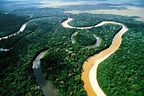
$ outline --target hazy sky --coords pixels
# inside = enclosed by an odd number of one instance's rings
[[[53,7],[55,3],[55,5],[56,7],[59,3],[60,7],[62,5],[70,5],[74,4],[72,5],[79,4],[89,4],[104,3],[136,3],[134,4],[139,3],[143,3],[144,5],[144,0],[0,0],[0,4],[1,6],[2,3],[1,2],[4,1],[11,1],[12,3],[12,1],[16,3],[16,2],[19,3],[26,3],[24,2],[31,3],[41,3],[39,4],[43,3],[41,4],[46,3],[52,4]]]
[[[19,1],[17,2],[22,1],[28,1],[31,2],[31,1],[35,2],[33,1],[38,2],[42,2],[40,1],[44,2],[43,1],[47,2],[51,1],[49,2],[54,1],[58,1],[67,2],[71,2],[84,1],[90,1],[88,2],[96,1],[100,1],[105,2],[103,1],[112,2],[116,2],[120,3],[121,2],[125,2],[129,3],[136,2],[140,3],[143,2],[144,4],[144,0],[0,0],[3,1]]]
[[[47,6],[51,7],[54,7],[68,5],[75,5],[86,4],[90,4],[105,3],[134,3],[135,4],[140,3],[140,4],[144,3],[144,0],[39,0],[39,4],[40,2],[43,7],[43,5],[49,7]]]
[[[113,14],[129,16],[137,16],[141,17],[142,20],[144,20],[144,0],[0,0],[0,12],[1,10],[8,11],[12,11],[18,9],[33,7],[45,8],[46,7],[61,7],[62,9],[62,6],[73,5],[91,4],[93,4],[93,6],[99,3],[110,3],[112,4],[108,6],[116,5],[118,5],[113,7],[123,7],[127,9],[122,9],[120,10],[112,8],[110,9],[106,8],[104,9],[102,8],[98,10],[81,10],[75,9],[77,10],[71,10],[73,9],[65,11],[67,13],[83,13],[100,14]],[[3,1],[7,1],[8,2],[3,2]],[[102,7],[106,7],[104,6],[106,5],[102,6]],[[125,3],[127,4],[122,4]],[[10,1],[12,2],[9,2]]]
[[[18,6],[23,8],[24,7],[27,5],[29,7],[58,7],[68,5],[76,5],[87,4],[91,4],[106,3],[131,3],[138,4],[136,3],[144,4],[144,0],[0,0],[0,10],[3,9],[9,9],[7,8],[14,10],[14,7],[18,7]],[[25,4],[25,6],[21,6],[17,4]],[[8,6],[11,4],[16,4],[18,5]],[[37,5],[31,4],[33,3],[37,3]],[[8,2],[3,2],[3,1],[7,1]]]

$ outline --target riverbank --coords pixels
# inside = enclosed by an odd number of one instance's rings
[[[122,28],[115,36],[110,47],[103,51],[98,54],[95,55],[91,57],[84,62],[83,67],[82,77],[81,77],[84,83],[84,87],[88,95],[89,96],[96,96],[94,95],[101,96],[106,96],[104,92],[101,89],[96,78],[97,78],[97,70],[98,66],[101,62],[107,58],[118,49],[121,43],[122,39],[121,37],[128,29],[125,25],[117,22],[109,21],[104,21],[94,26],[88,27],[75,27],[68,25],[68,21],[69,23],[72,19],[73,18],[68,18],[67,20],[62,23],[63,27],[68,28],[85,29],[87,29],[95,27],[101,26],[105,24],[114,24],[121,25],[122,27]]]
[[[102,41],[102,39],[94,34],[92,34],[92,37],[94,37],[96,41],[95,40],[95,44],[91,45],[87,45],[86,48],[94,48],[99,47]],[[77,42],[76,37],[79,33],[80,32],[75,31],[77,32],[74,32],[71,36],[71,40],[72,44],[76,43]],[[80,39],[80,38],[79,37],[79,39]],[[89,42],[88,41],[88,43],[89,43]],[[82,46],[83,46],[83,45],[82,44]],[[84,46],[85,46],[85,45],[84,44]]]
[[[47,51],[48,50],[41,52],[36,58],[33,62],[33,66],[32,67],[34,71],[34,74],[36,78],[36,80],[40,87],[43,92],[44,95],[47,96],[61,96],[61,95],[57,93],[55,89],[50,82],[46,80],[42,73],[40,65],[41,61],[39,60],[42,59],[43,56]]]

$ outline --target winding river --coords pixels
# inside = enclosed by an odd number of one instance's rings
[[[99,85],[97,79],[97,71],[98,65],[112,54],[120,47],[122,39],[122,36],[128,29],[124,24],[116,22],[110,21],[103,21],[100,23],[94,26],[86,27],[75,27],[68,25],[68,22],[72,21],[72,18],[68,18],[67,20],[62,23],[62,26],[66,28],[84,29],[89,29],[95,27],[101,26],[105,24],[112,24],[121,25],[122,27],[122,28],[114,37],[112,43],[109,48],[106,49],[97,54],[93,55],[95,56],[90,57],[84,62],[83,67],[83,71],[81,75],[82,75],[81,78],[83,80],[84,84],[84,88],[86,91],[88,96],[106,96],[106,95],[102,90]]]
[[[20,33],[21,32],[23,32],[26,27],[27,23],[31,21],[29,21],[25,23],[20,27],[19,31],[18,31],[14,33],[0,38],[0,40],[5,39],[7,39]]]
[[[112,54],[118,49],[121,44],[122,38],[121,38],[122,36],[128,29],[124,24],[116,22],[110,21],[103,21],[100,23],[96,25],[88,27],[75,27],[68,25],[68,22],[72,21],[72,18],[68,18],[66,21],[62,22],[62,26],[66,28],[72,28],[84,30],[85,29],[92,29],[90,28],[101,26],[105,24],[114,24],[121,25],[122,27],[122,28],[114,37],[112,43],[109,48],[106,49],[97,54],[93,55],[95,56],[90,57],[84,62],[83,66],[83,70],[81,78],[83,80],[84,84],[84,88],[86,91],[88,96],[106,96],[104,92],[101,89],[96,78],[97,78],[97,71],[98,65]],[[61,96],[61,95],[57,93],[52,85],[46,80],[42,74],[40,64],[40,60],[45,53],[47,51],[43,51],[37,56],[33,62],[33,66],[32,67],[34,71],[34,74],[36,78],[37,83],[38,83],[42,90],[44,95],[47,96]],[[23,32],[25,30],[26,26],[31,20],[22,25],[18,32],[14,33],[4,37],[1,37],[0,40],[5,39],[7,39],[20,33],[21,32]],[[9,51],[9,49],[6,49],[0,48],[0,51]],[[101,40],[98,38],[100,37],[94,37],[98,40],[96,41]],[[100,43],[97,43],[97,47],[99,46],[101,41],[98,42]]]
[[[31,21],[29,21],[25,23],[20,27],[19,31],[15,32],[11,34],[0,38],[0,41],[4,39],[7,39],[20,33],[21,32],[23,32],[25,30],[26,26],[28,23],[29,22]],[[4,51],[5,52],[10,50],[12,48],[8,49],[0,48],[0,51]]]
[[[33,66],[32,67],[34,71],[34,74],[36,78],[36,80],[40,87],[43,92],[44,95],[47,96],[61,96],[61,94],[58,94],[56,90],[52,85],[51,83],[46,80],[42,73],[40,65],[40,59],[42,59],[42,57],[47,51],[48,50],[41,52],[35,59],[33,62]],[[38,19],[40,18],[34,18],[36,19],[32,19],[23,24],[20,28],[19,31],[15,32],[11,34],[0,38],[0,41],[4,39],[7,39],[20,33],[24,31],[28,23],[32,21],[33,20]],[[10,50],[12,48],[8,49],[0,48],[0,51],[4,51],[5,52]]]
[[[42,73],[40,65],[40,58],[41,60],[43,56],[47,51],[48,50],[41,52],[36,58],[33,62],[33,66],[32,67],[34,71],[34,74],[36,78],[36,80],[40,87],[43,92],[44,95],[47,96],[61,96],[61,95],[57,93],[55,89],[50,82],[46,80]]]
[[[88,46],[86,47],[89,48],[95,48],[100,46],[101,42],[102,41],[100,37],[97,37],[97,36],[93,34],[94,38],[96,39],[96,43],[94,45]],[[78,33],[79,32],[74,32],[71,36],[71,41],[73,44],[77,42],[76,41],[74,38]],[[81,30],[82,30],[82,29],[81,28]]]

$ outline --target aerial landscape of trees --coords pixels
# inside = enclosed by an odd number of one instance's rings
[[[107,24],[99,27],[86,30],[71,29],[62,27],[61,23],[69,17],[75,18],[69,24],[73,26],[91,26],[99,23],[104,20],[108,20],[120,22],[128,26],[129,30],[124,34],[122,44],[118,50],[107,59],[101,63],[98,69],[98,80],[101,87],[108,96],[143,96],[144,94],[144,73],[143,58],[144,48],[144,22],[136,21],[132,18],[124,16],[115,15],[91,14],[85,13],[76,15],[72,14],[63,14],[62,10],[47,8],[35,9],[16,10],[11,14],[0,13],[0,17],[7,15],[7,20],[1,18],[1,22],[6,22],[5,26],[0,23],[0,36],[2,37],[10,34],[19,30],[20,26],[27,21],[31,20],[27,25],[26,29],[21,33],[7,39],[0,41],[0,48],[11,48],[11,50],[6,52],[0,52],[0,71],[1,69],[0,78],[0,85],[1,95],[8,96],[42,96],[42,92],[36,82],[35,78],[33,74],[32,63],[35,58],[40,52],[44,50],[48,50],[47,54],[41,60],[41,66],[43,74],[47,80],[49,80],[62,96],[86,96],[86,93],[83,87],[83,83],[81,80],[82,65],[87,58],[94,55],[107,48],[111,45],[112,40],[114,36],[121,28],[119,25]],[[101,38],[102,41],[99,47],[95,48],[87,48],[86,46],[95,44],[96,40],[93,36],[93,34]],[[71,39],[71,35],[75,32],[79,32],[75,37],[77,43],[72,44]],[[40,11],[43,14],[39,14]],[[15,25],[13,26],[7,26],[9,25]],[[30,15],[33,14],[33,16]]]
[[[93,34],[89,31],[87,30],[88,31],[83,30],[81,31],[77,31],[76,30],[77,34],[75,37],[75,42],[81,44],[79,45],[86,46],[95,45],[95,44],[97,41]]]
[[[117,52],[116,52],[106,60],[100,64],[102,65],[99,66],[98,75],[98,80],[103,89],[108,95],[109,96],[113,95],[116,96],[120,94],[122,95],[131,96],[143,96],[144,92],[144,88],[143,86],[144,82],[143,75],[144,77],[144,72],[143,59],[142,61],[144,51],[143,48],[144,45],[143,40],[144,40],[143,35],[144,37],[143,28],[144,28],[143,24],[139,26],[134,28],[133,27],[129,27],[129,31],[123,36],[123,41],[121,46],[118,50]]]
[[[0,17],[1,15],[0,22],[0,26],[1,24],[0,29],[1,33],[0,31],[0,37],[2,37],[12,33],[18,31],[21,25],[27,21],[28,20],[24,17],[18,16],[16,16],[12,14],[7,15],[7,13],[1,13],[0,11]]]

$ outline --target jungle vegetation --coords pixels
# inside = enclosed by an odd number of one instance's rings
[[[63,96],[86,96],[86,92],[83,88],[83,83],[81,80],[82,65],[87,58],[109,47],[115,34],[121,29],[121,26],[111,24],[107,24],[99,27],[83,31],[81,30],[65,28],[62,27],[61,23],[69,17],[75,18],[72,22],[68,23],[75,26],[87,26],[94,25],[104,20],[110,20],[119,22],[123,23],[128,26],[129,30],[123,37],[123,41],[121,47],[112,55],[108,59],[101,63],[98,69],[98,80],[105,93],[109,96],[121,96],[125,95],[138,96],[144,96],[144,79],[142,78],[144,75],[144,68],[143,64],[144,52],[144,32],[143,34],[144,22],[136,21],[132,18],[123,16],[113,15],[108,15],[80,14],[76,15],[70,14],[64,14],[61,10],[55,9],[54,13],[49,9],[41,9],[30,9],[16,10],[12,13],[16,15],[7,14],[10,21],[13,17],[15,21],[19,16],[20,20],[16,20],[18,25],[15,25],[14,31],[10,31],[11,28],[14,28],[12,26],[8,26],[9,30],[5,30],[9,24],[13,23],[14,26],[15,22],[7,22],[6,25],[0,25],[2,30],[4,31],[0,31],[0,34],[2,34],[7,35],[11,32],[15,32],[25,20],[33,20],[28,23],[27,28],[23,32],[12,37],[8,39],[2,40],[0,42],[0,48],[11,48],[11,50],[7,52],[0,52],[0,85],[1,95],[12,96],[23,96],[21,95],[30,96],[42,96],[42,93],[37,84],[33,72],[32,67],[32,63],[36,56],[43,50],[48,50],[48,52],[41,61],[41,67],[45,78],[49,80],[59,91]],[[88,44],[88,42],[93,42],[94,39],[89,36],[87,32],[91,33],[96,35],[102,39],[101,45],[97,48],[86,48],[84,44]],[[72,44],[70,36],[75,32],[77,32],[85,38],[77,37],[76,35],[76,44]],[[30,18],[30,14],[26,14],[29,13],[34,14]],[[5,23],[5,18],[1,20]],[[4,15],[5,14],[1,13],[0,17]],[[37,13],[42,12],[42,15]],[[90,37],[90,39],[84,39]]]

